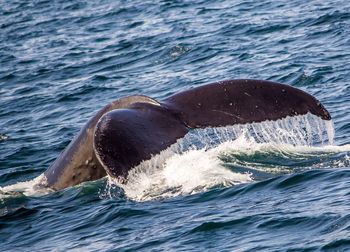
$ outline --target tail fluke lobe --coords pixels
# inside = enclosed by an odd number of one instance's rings
[[[76,185],[85,181],[96,180],[105,176],[106,176],[106,172],[96,157],[93,148],[94,131],[97,123],[102,116],[112,110],[124,108],[131,106],[132,104],[140,102],[154,104],[159,104],[154,100],[145,96],[130,96],[128,97],[124,97],[108,104],[98,111],[85,125],[78,134],[44,173],[47,181],[47,185],[51,188],[57,190]]]
[[[167,110],[157,105],[152,104],[140,103],[125,109],[120,109],[114,110],[104,115],[98,123],[95,130],[94,143],[94,149],[97,157],[109,174],[114,177],[122,178],[126,178],[129,170],[139,164],[144,160],[147,160],[164,150],[181,138],[188,132],[186,126]]]
[[[328,112],[317,99],[305,92],[287,85],[267,81],[257,80],[228,80],[194,88],[171,96],[163,101],[164,106],[173,111],[177,112],[186,125],[192,128],[214,127],[257,122],[282,119],[288,116],[305,115],[303,114],[311,113],[325,120],[330,120],[331,118]]]

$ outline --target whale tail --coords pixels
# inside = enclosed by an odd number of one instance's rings
[[[154,100],[145,96],[131,96],[127,97],[124,97],[108,104],[101,109],[87,122],[77,135],[59,156],[44,173],[48,187],[52,189],[57,190],[82,183],[82,182],[87,181],[96,180],[106,176],[106,171],[96,157],[93,147],[94,134],[96,125],[100,119],[103,116],[110,111],[125,108],[138,102],[154,104],[158,103]]]
[[[177,111],[180,116],[182,121],[192,128],[214,127],[257,122],[282,119],[288,116],[305,115],[303,114],[311,113],[325,120],[330,120],[331,117],[329,113],[317,99],[305,92],[287,85],[267,81],[257,80],[246,80],[231,80],[219,82],[191,89],[174,95],[164,100],[164,106],[173,111]]]
[[[129,170],[142,162],[149,159],[174,143],[188,132],[189,128],[197,128],[216,127],[274,120],[310,113],[328,121],[332,117],[319,101],[305,92],[287,85],[258,80],[230,80],[206,85],[188,90],[169,97],[158,104],[152,103],[136,102],[125,107],[111,111],[103,115],[97,124],[94,135],[94,151],[99,161],[107,172],[113,177],[126,178]]]

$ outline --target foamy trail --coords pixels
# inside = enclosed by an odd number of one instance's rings
[[[249,173],[243,174],[233,172],[223,166],[223,162],[219,158],[220,146],[207,150],[203,149],[191,150],[181,153],[174,153],[166,158],[157,164],[153,160],[144,162],[139,166],[131,171],[128,178],[128,183],[125,185],[118,185],[123,188],[127,197],[136,200],[145,200],[175,196],[183,194],[192,194],[197,192],[204,191],[215,186],[229,186],[252,181]],[[111,182],[118,183],[112,179]],[[162,154],[157,156],[162,156]]]
[[[294,159],[299,162],[323,155],[350,151],[350,145],[340,146],[334,146],[334,130],[332,122],[323,120],[311,114],[302,116],[290,117],[280,120],[216,128],[197,129],[193,130],[182,139],[165,151],[149,160],[144,162],[129,173],[128,182],[125,186],[110,178],[109,183],[114,183],[123,188],[127,197],[136,200],[146,200],[200,192],[216,186],[226,186],[255,181],[250,170],[258,170],[270,173],[292,172],[288,166],[272,164],[268,165],[255,162],[242,162],[234,157],[251,156],[264,154],[268,160],[270,155],[276,155],[280,158],[287,160]],[[252,169],[242,173],[228,168],[227,164]],[[346,157],[340,162],[346,162]]]
[[[44,174],[41,174],[41,175],[37,177],[32,180],[21,182],[19,182],[15,184],[2,187],[0,187],[0,199],[2,198],[14,196],[24,194],[22,195],[31,196],[40,196],[44,195],[53,191],[52,189],[45,187],[46,181]]]
[[[267,159],[272,155],[278,155],[279,159],[283,159],[293,163],[292,158],[300,167],[303,160],[306,162],[314,157],[327,156],[337,153],[350,151],[350,145],[342,146],[325,146],[321,147],[295,146],[289,144],[257,143],[243,136],[233,141],[227,141],[211,149],[194,149],[181,153],[165,154],[166,158],[161,155],[149,162],[145,162],[129,173],[129,179],[126,185],[118,184],[118,182],[110,178],[110,183],[114,183],[123,188],[127,197],[139,201],[170,197],[185,194],[191,194],[207,190],[216,186],[229,186],[251,182],[255,180],[251,172],[236,172],[232,169],[227,168],[227,164],[242,167],[274,174],[290,173],[294,171],[287,166],[276,164],[267,164],[256,162],[241,162],[234,157],[250,156],[254,159],[254,155],[260,155],[264,153]],[[342,160],[339,159],[328,164],[318,162],[316,167],[305,167],[305,169],[309,169],[333,167],[341,167],[349,165],[350,158],[346,154]],[[224,161],[222,159],[223,156],[230,157]],[[160,161],[160,157],[165,159]]]

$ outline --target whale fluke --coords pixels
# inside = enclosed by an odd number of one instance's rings
[[[128,96],[112,102],[105,106],[92,117],[80,131],[76,137],[71,142],[60,155],[44,173],[49,187],[56,190],[79,184],[86,181],[96,180],[106,176],[106,171],[96,157],[93,147],[93,138],[96,125],[100,118],[106,113],[115,109],[127,107],[137,102],[150,103],[158,103],[154,100],[145,96]]]
[[[261,80],[230,80],[210,84],[196,88],[191,89],[174,95],[164,100],[163,104],[170,110],[177,111],[181,116],[181,120],[186,123],[189,127],[193,128],[214,127],[257,122],[282,119],[288,116],[305,115],[303,114],[311,113],[325,120],[330,120],[331,116],[319,101],[312,96],[305,92],[287,85]]]
[[[89,180],[94,180],[105,176],[106,172],[111,176],[120,178],[126,182],[128,173],[132,168],[164,150],[186,135],[190,128],[197,128],[216,127],[281,119],[290,116],[303,115],[309,113],[313,114],[325,120],[330,120],[331,116],[318,100],[305,92],[287,85],[267,81],[242,79],[222,81],[190,89],[171,96],[159,102],[145,96],[132,96],[120,99],[109,104],[99,111],[84,127],[77,136],[45,173],[49,187],[57,190]]]
[[[122,178],[126,178],[131,167],[135,167],[143,161],[149,159],[154,155],[159,153],[177,141],[177,139],[184,137],[188,130],[186,126],[175,116],[161,106],[152,104],[139,103],[127,108],[114,110],[104,115],[100,120],[95,129],[94,146],[95,151],[100,162],[102,163],[108,174],[114,177]]]

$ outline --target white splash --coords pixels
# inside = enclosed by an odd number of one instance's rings
[[[7,135],[3,134],[0,133],[0,141],[3,141],[8,139],[9,137]]]
[[[215,186],[228,186],[252,181],[249,174],[236,173],[223,166],[223,162],[219,158],[219,153],[225,148],[224,144],[208,150],[203,149],[195,150],[191,150],[181,153],[174,152],[169,156],[170,150],[166,150],[149,161],[144,162],[129,173],[127,185],[117,184],[124,189],[124,191],[127,197],[136,200],[147,200],[175,196],[182,194],[190,194],[206,190]],[[116,180],[111,179],[111,182],[118,183]]]
[[[122,187],[127,197],[139,201],[175,196],[183,194],[190,194],[206,190],[213,187],[234,185],[254,181],[249,172],[240,173],[226,167],[221,156],[234,154],[241,155],[253,155],[258,152],[273,153],[279,153],[283,156],[293,155],[299,158],[305,158],[339,152],[350,151],[350,145],[338,146],[333,145],[334,134],[333,123],[325,121],[311,114],[302,116],[288,117],[280,120],[216,128],[197,129],[190,132],[175,144],[150,160],[144,162],[129,172],[128,182],[125,186],[110,178],[110,182]],[[283,167],[276,166],[268,172],[274,169],[280,172]],[[258,170],[259,166],[249,167]],[[267,171],[266,166],[263,171]]]
[[[53,191],[52,189],[45,187],[46,183],[46,178],[43,173],[41,175],[31,180],[23,182],[19,182],[15,184],[2,187],[0,187],[0,199],[2,198],[11,197],[17,194],[22,194],[26,196],[41,196]]]

